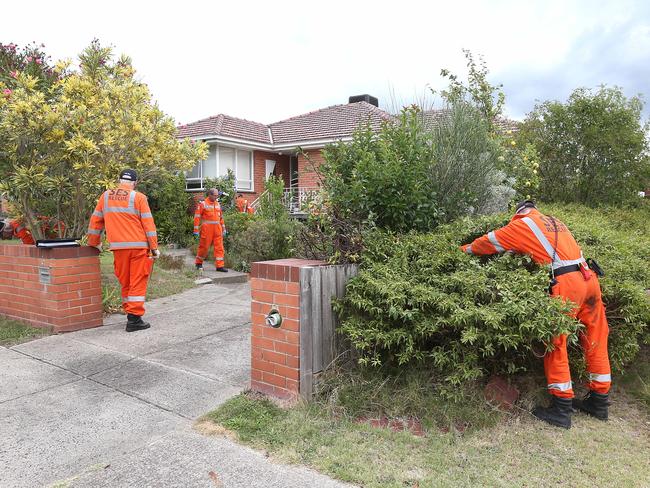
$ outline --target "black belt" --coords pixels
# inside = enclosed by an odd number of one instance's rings
[[[553,276],[557,277],[561,275],[573,272],[580,271],[580,265],[576,264],[572,265],[571,265],[560,267],[556,269],[552,272]]]

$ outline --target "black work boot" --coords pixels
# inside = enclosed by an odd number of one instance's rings
[[[143,321],[141,316],[136,315],[132,314],[128,314],[127,319],[126,332],[132,332],[146,329],[150,327],[149,323]]]
[[[531,412],[535,417],[557,427],[561,427],[567,429],[571,428],[572,399],[568,398],[563,398],[552,395],[552,404],[549,408],[537,407]]]
[[[196,271],[197,270],[203,270],[203,265],[201,264],[195,264]]]
[[[228,269],[224,267],[218,267],[217,266],[216,271],[221,272],[227,273],[228,271]]]
[[[572,404],[574,409],[579,410],[592,416],[600,420],[607,421],[608,419],[608,407],[610,404],[608,394],[600,394],[590,390],[582,400],[574,398]]]

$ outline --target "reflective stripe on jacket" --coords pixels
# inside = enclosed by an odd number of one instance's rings
[[[474,240],[471,244],[462,246],[462,250],[470,254],[481,255],[488,255],[510,251],[521,254],[529,254],[537,264],[552,264],[553,269],[584,262],[582,251],[567,227],[560,220],[543,215],[538,210],[534,209],[526,215],[515,215],[507,225]],[[556,232],[557,228],[557,245],[556,242]]]
[[[204,225],[220,225],[225,232],[225,223],[223,218],[221,206],[217,200],[213,203],[208,200],[203,200],[197,205],[194,216],[194,233],[198,233],[201,223]]]
[[[106,235],[111,250],[124,249],[158,249],[156,229],[152,214],[145,195],[132,189],[127,184],[122,184],[118,188],[105,191],[99,199],[96,207],[91,217],[88,232],[88,244],[95,246],[100,244],[102,230],[106,230]]]

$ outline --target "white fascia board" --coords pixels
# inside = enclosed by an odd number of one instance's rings
[[[209,144],[220,143],[224,143],[237,148],[252,150],[256,149],[270,151],[286,151],[295,150],[299,148],[310,149],[322,148],[329,144],[339,142],[348,142],[352,140],[352,136],[348,136],[339,138],[333,138],[309,140],[286,143],[272,144],[258,142],[228,137],[212,135],[206,135],[189,138],[189,139],[202,141]]]
[[[210,136],[208,137],[203,137],[202,140],[209,144],[219,143],[223,143],[229,146],[235,147],[240,149],[253,150],[257,149],[272,150],[272,145],[269,144],[250,141],[239,139],[220,136]]]
[[[316,140],[311,140],[287,143],[273,145],[273,149],[279,151],[284,151],[291,150],[299,148],[308,149],[312,149],[325,147],[326,145],[338,142],[348,142],[352,140],[351,135],[346,137],[338,138],[332,138]]]

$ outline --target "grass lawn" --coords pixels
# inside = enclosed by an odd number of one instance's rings
[[[46,328],[37,328],[21,322],[13,320],[0,316],[0,346],[10,346],[37,338],[45,336],[50,334],[50,330]]]
[[[301,404],[289,409],[281,409],[273,403],[254,394],[240,394],[203,418],[196,428],[202,432],[232,435],[242,443],[264,450],[279,461],[307,465],[334,478],[368,487],[390,487],[559,486],[583,487],[602,486],[650,486],[650,412],[637,400],[618,390],[614,393],[609,422],[602,422],[582,414],[573,415],[573,428],[567,431],[547,426],[521,409],[513,414],[491,412],[484,406],[468,405],[474,412],[477,427],[461,432],[455,429],[442,429],[429,422],[425,437],[368,426],[337,408],[336,404],[347,400],[335,397],[343,392],[344,386],[339,393],[309,405]],[[444,402],[432,407],[440,416],[469,415],[465,406],[448,403],[449,412],[445,413]],[[395,402],[408,402],[398,395],[394,395]],[[373,400],[383,403],[384,397]]]
[[[165,257],[161,257],[155,264],[147,289],[147,300],[159,298],[179,293],[194,287],[195,273],[184,269],[181,264]],[[109,252],[103,252],[100,257],[103,291],[103,305],[105,313],[114,313],[121,311],[121,295],[119,283],[113,272],[113,254]]]

